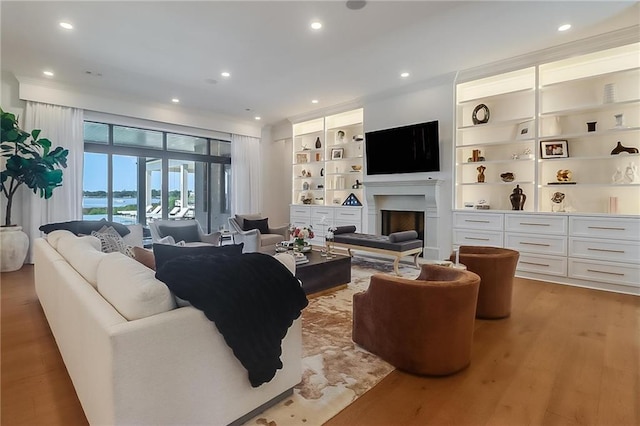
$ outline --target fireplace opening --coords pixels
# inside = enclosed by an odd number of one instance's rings
[[[418,211],[405,211],[385,210],[381,210],[381,223],[382,227],[381,232],[382,235],[388,235],[392,233],[410,230],[415,230],[418,234],[418,239],[424,241],[424,212]]]

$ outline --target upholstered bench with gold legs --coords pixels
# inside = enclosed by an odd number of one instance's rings
[[[353,256],[352,250],[359,250],[391,256],[395,258],[393,266],[396,275],[400,275],[398,267],[401,258],[412,255],[415,267],[419,270],[418,257],[423,249],[423,241],[417,238],[418,235],[416,231],[405,231],[393,233],[388,236],[357,233],[355,231],[355,226],[340,226],[334,232],[334,246],[338,248],[342,248],[347,250],[349,255]]]

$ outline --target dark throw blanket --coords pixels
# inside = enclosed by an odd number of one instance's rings
[[[236,357],[247,370],[251,386],[256,387],[271,380],[283,365],[281,361],[281,343],[293,321],[301,315],[301,311],[308,303],[306,296],[298,281],[284,265],[270,255],[250,253],[237,256],[215,255],[180,256],[166,263],[156,274],[156,278],[164,282],[175,295],[190,302],[193,306],[203,311],[208,319],[213,321]]]

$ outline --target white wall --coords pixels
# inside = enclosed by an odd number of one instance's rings
[[[18,116],[20,124],[22,125],[26,102],[19,99],[18,93],[19,87],[17,79],[9,72],[2,71],[1,76],[1,87],[0,92],[1,106],[4,111],[12,113]],[[14,197],[12,211],[12,224],[22,224],[22,194],[25,189],[21,187]],[[0,225],[4,225],[5,220],[6,198],[3,194],[0,198]],[[0,157],[0,169],[4,169],[5,165],[4,161],[4,157]]]
[[[261,193],[262,213],[265,217],[269,217],[269,226],[281,226],[289,223],[289,208],[291,193],[291,166],[292,148],[291,139],[281,139],[275,140],[272,138],[273,132],[271,127],[265,127],[262,132],[260,156],[262,160],[261,175],[261,185],[262,189]]]

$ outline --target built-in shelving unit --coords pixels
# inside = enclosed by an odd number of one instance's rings
[[[338,114],[294,124],[293,129],[292,204],[333,205],[341,206],[350,195],[354,194],[361,203],[363,199],[363,156],[364,148],[363,109],[358,109]]]
[[[637,262],[640,251],[640,181],[637,170],[640,166],[640,153],[631,152],[611,153],[619,142],[623,147],[640,149],[640,42],[540,65],[457,84],[456,105],[455,182],[453,229],[453,245],[486,245],[511,248],[520,251],[517,276],[640,295],[640,267]],[[517,184],[527,196],[524,211],[513,211],[509,197]],[[488,123],[472,123],[473,111],[485,104],[490,113]],[[500,175],[506,172],[514,173],[514,181],[503,183]],[[478,167],[484,167],[484,182],[478,182]],[[557,178],[563,175],[571,174],[569,182],[560,183]]]
[[[455,209],[462,209],[477,205],[482,201],[493,210],[512,210],[509,197],[515,185],[519,185],[528,197],[523,210],[531,212],[550,212],[558,210],[594,213],[638,215],[640,211],[640,182],[632,172],[640,167],[640,155],[633,153],[610,154],[619,141],[624,147],[640,148],[640,63],[637,43],[540,65],[458,84],[456,96],[455,193]],[[489,120],[485,123],[473,123],[473,113],[482,103],[489,109]],[[557,141],[565,145],[560,154],[543,155],[542,146]],[[570,170],[572,184],[557,184],[558,170]],[[557,191],[566,196],[561,207],[553,204],[552,199]],[[507,172],[514,173],[514,180],[505,184],[500,175]],[[484,182],[479,182],[479,169],[484,166]],[[595,122],[595,130],[589,129],[587,123]],[[473,162],[474,149],[480,159]]]

